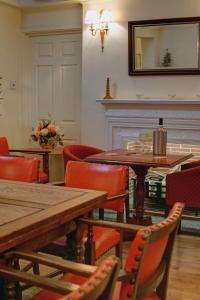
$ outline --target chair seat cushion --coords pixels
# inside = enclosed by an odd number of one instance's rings
[[[96,259],[97,259],[119,243],[120,239],[120,233],[113,229],[109,229],[95,226],[93,228],[93,232],[94,234],[93,239],[95,242],[95,255]],[[61,247],[65,247],[66,239],[65,235],[54,242],[55,245],[54,249],[58,249]],[[87,233],[85,230],[84,235],[84,243],[86,242],[87,238]],[[51,250],[53,251],[48,252],[56,255],[55,251]],[[51,247],[53,250],[53,244],[52,247]]]
[[[114,291],[113,297],[112,300],[128,300],[132,299],[130,297],[123,294],[123,291],[120,298],[121,286],[121,282],[118,281],[116,284]],[[157,296],[156,292],[152,292],[151,294],[144,298],[142,299],[145,300],[162,300]],[[61,300],[63,299],[58,299]]]
[[[108,202],[103,204],[99,206],[99,208],[108,209],[115,210],[113,211],[119,212],[123,212],[124,210],[124,206],[125,200],[123,199],[118,199],[120,200],[116,200],[108,201]]]
[[[94,225],[93,229],[95,245],[96,245],[95,249],[96,255],[96,259],[97,259],[104,254],[113,247],[117,245],[119,243],[120,239],[120,234],[114,229],[109,229],[101,227],[95,226]]]

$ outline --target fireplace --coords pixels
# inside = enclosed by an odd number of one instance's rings
[[[173,152],[180,152],[193,153],[200,158],[200,100],[188,99],[176,100],[178,99],[158,99],[154,100],[150,99],[146,100],[138,99],[123,99],[119,100],[97,100],[105,106],[105,117],[106,131],[105,143],[107,149],[121,148],[125,148],[128,142],[137,140],[141,134],[147,133],[151,134],[158,125],[158,120],[161,116],[164,121],[164,125],[167,129],[168,151]]]

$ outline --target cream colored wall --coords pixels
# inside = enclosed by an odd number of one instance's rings
[[[105,41],[105,50],[103,54],[101,53],[99,36],[92,37],[88,30],[87,26],[83,25],[83,52],[82,56],[83,60],[82,87],[82,142],[86,144],[92,144],[101,147],[105,147],[105,135],[104,108],[100,103],[96,103],[96,99],[101,99],[105,94],[105,79],[109,76],[111,80],[111,91],[112,95],[118,98],[132,98],[137,94],[141,94],[152,97],[166,96],[169,94],[175,94],[180,97],[193,96],[200,93],[200,76],[156,76],[132,77],[128,76],[128,34],[127,29],[128,21],[151,19],[196,16],[200,15],[200,0],[136,0],[116,0],[114,1],[93,1],[84,4],[84,14],[89,9],[110,9],[113,14],[114,23],[111,31]]]
[[[22,27],[24,32],[32,32],[57,30],[80,29],[82,26],[82,10],[81,5],[70,5],[72,6],[64,5],[54,5],[47,7],[42,7],[27,9],[24,10],[23,17],[23,22]]]
[[[93,37],[90,34],[87,27],[83,25],[83,43],[82,100],[82,108],[81,112],[82,118],[81,126],[82,130],[82,142],[95,145],[101,147],[105,147],[105,133],[104,108],[101,104],[96,103],[96,99],[102,98],[105,93],[105,80],[108,75],[111,79],[111,91],[113,96],[119,98],[131,98],[140,93],[151,97],[166,96],[169,94],[177,94],[177,96],[192,96],[196,94],[200,94],[200,80],[199,76],[162,76],[128,77],[128,49],[127,22],[130,20],[135,20],[177,17],[196,16],[200,15],[200,0],[194,0],[119,0],[111,1],[97,0],[95,1],[86,1],[83,5],[83,15],[88,8],[96,8],[99,10],[106,7],[112,11],[114,20],[113,27],[105,41],[105,50],[103,54],[101,53],[99,36]],[[1,47],[2,54],[0,55],[1,69],[5,82],[4,119],[0,121],[0,135],[6,133],[12,144],[16,144],[21,128],[27,137],[24,143],[28,141],[29,129],[29,106],[30,102],[29,61],[29,38],[20,31],[20,10],[1,4],[0,5],[0,29]],[[28,9],[23,12],[23,22],[22,27],[24,32],[33,32],[49,30],[76,29],[81,27],[82,11],[80,6],[62,6],[52,6],[52,8]],[[8,89],[8,83],[10,79],[16,79],[21,78],[21,89],[17,84],[17,89],[13,91]],[[18,96],[21,90],[23,93]],[[9,125],[6,125],[7,120]]]
[[[8,137],[10,145],[17,145],[17,140],[19,139],[20,135],[19,125],[20,113],[19,101],[20,97],[20,67],[21,69],[20,60],[21,46],[20,42],[21,38],[21,14],[19,9],[2,3],[0,3],[0,59],[0,74],[3,78],[3,100],[1,100],[0,109],[0,114],[2,114],[2,117],[0,117],[0,136],[4,135]],[[10,81],[15,79],[17,84],[14,90],[10,89]]]

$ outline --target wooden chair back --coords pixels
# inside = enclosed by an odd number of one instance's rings
[[[39,164],[39,160],[35,158],[25,157],[20,157],[4,156],[0,156],[0,179],[11,180],[26,182],[35,182],[38,180]]]
[[[170,212],[169,216],[163,221],[154,225],[146,227],[146,229],[140,229],[137,233],[128,255],[125,267],[125,271],[132,274],[133,276],[131,280],[122,282],[120,300],[134,299],[140,300],[152,293],[154,290],[161,300],[166,300],[167,289],[167,285],[170,263],[176,234],[184,207],[183,203],[176,203]]]

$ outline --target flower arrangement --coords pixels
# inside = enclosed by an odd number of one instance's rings
[[[33,140],[34,141],[39,141],[40,146],[45,149],[53,149],[57,146],[58,142],[60,145],[63,145],[63,141],[62,140],[64,135],[62,133],[59,127],[54,124],[55,123],[48,119],[41,119],[35,127],[32,132],[31,137]]]

